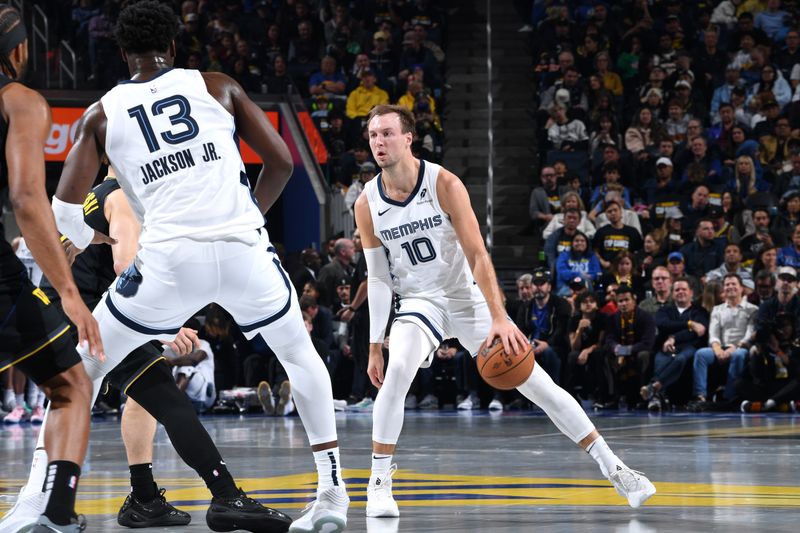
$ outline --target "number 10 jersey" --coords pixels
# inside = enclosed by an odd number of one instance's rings
[[[436,187],[440,166],[420,159],[420,167],[416,186],[407,199],[401,203],[391,199],[385,194],[380,173],[366,184],[364,191],[368,199],[375,235],[380,240],[387,252],[394,291],[400,298],[421,298],[435,301],[442,298],[459,299],[471,299],[473,278],[467,261],[449,217],[439,204]]]
[[[180,238],[199,241],[236,240],[257,242],[255,230],[263,226],[264,219],[253,198],[239,150],[234,118],[208,91],[202,75],[196,70],[166,69],[154,78],[143,82],[131,81],[123,82],[104,95],[101,100],[107,119],[105,148],[120,185],[143,226],[140,244],[145,245]]]

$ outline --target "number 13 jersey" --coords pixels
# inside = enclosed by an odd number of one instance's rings
[[[440,166],[420,159],[420,166],[416,186],[407,199],[401,202],[390,199],[385,193],[380,173],[366,184],[364,190],[368,200],[375,234],[387,251],[394,292],[402,298],[422,298],[435,301],[442,298],[459,299],[470,299],[473,280],[470,269],[449,217],[439,204],[436,187]]]
[[[208,91],[202,75],[196,70],[166,69],[151,80],[123,82],[104,95],[101,100],[107,119],[105,148],[120,185],[143,225],[140,243],[144,245],[179,238],[201,241],[230,240],[258,241],[254,231],[264,225],[264,219],[253,198],[238,147],[234,118]]]

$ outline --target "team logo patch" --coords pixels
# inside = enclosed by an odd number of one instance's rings
[[[127,298],[134,296],[138,291],[138,289],[142,282],[143,278],[141,274],[136,267],[135,264],[131,264],[119,277],[116,284],[116,293]]]

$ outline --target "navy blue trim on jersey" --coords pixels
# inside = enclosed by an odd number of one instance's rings
[[[401,202],[388,198],[383,189],[382,180],[380,174],[376,176],[377,180],[377,185],[379,194],[382,200],[387,203],[394,206],[404,207],[411,202],[420,190],[424,175],[425,169],[425,161],[420,158],[420,166],[416,185],[405,201]]]
[[[428,318],[420,313],[416,312],[405,312],[403,313],[397,313],[395,316],[395,320],[402,317],[411,316],[417,318],[421,321],[428,327],[435,337],[440,344],[443,340],[443,337],[433,325]]]
[[[290,309],[292,301],[292,296],[291,285],[289,280],[281,265],[280,261],[276,258],[273,261],[284,282],[289,293],[286,303],[283,308],[274,314],[259,321],[247,325],[239,324],[239,326],[242,332],[249,332],[268,325],[282,318]]]
[[[147,83],[152,81],[168,72],[174,69],[170,67],[166,68],[160,70],[155,76],[149,79],[145,80],[124,80],[119,82],[119,84],[136,84]]]
[[[166,334],[175,335],[179,333],[180,327],[168,329],[158,329],[149,327],[138,323],[123,314],[113,303],[109,293],[105,299],[107,306],[112,314],[120,323],[137,332],[149,335],[159,335]]]

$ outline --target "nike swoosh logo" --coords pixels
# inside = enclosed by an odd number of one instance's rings
[[[381,216],[387,212],[392,208],[390,207],[383,211],[378,211],[378,216]]]

